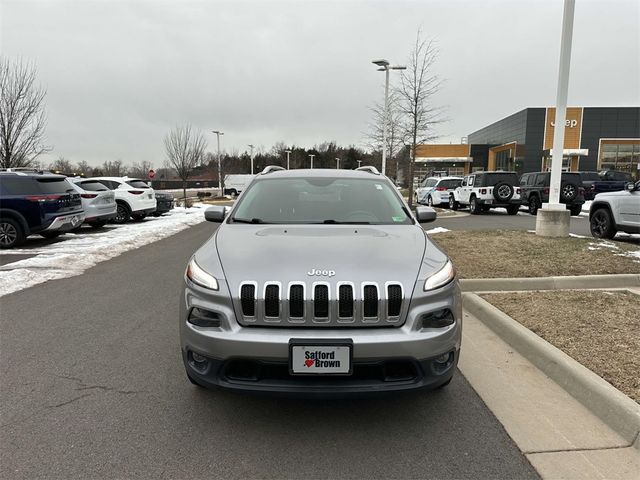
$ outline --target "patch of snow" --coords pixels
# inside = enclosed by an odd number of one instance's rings
[[[110,225],[100,232],[90,233],[65,234],[63,241],[33,249],[14,249],[9,252],[15,254],[36,254],[35,257],[17,261],[0,268],[0,297],[47,281],[79,275],[96,264],[108,260],[121,254],[167,237],[205,220],[203,213],[207,206],[202,204],[196,204],[191,208],[177,207],[161,217],[151,217],[140,223],[133,222],[123,225]]]
[[[592,205],[592,200],[587,200],[589,201],[585,201],[585,202],[582,206],[582,212],[586,212],[588,214],[590,209],[591,203]]]
[[[589,237],[577,234],[569,233],[569,236],[575,238],[591,238]]]
[[[437,227],[426,231],[427,234],[433,234],[449,232],[450,230],[445,228],[439,227]]]

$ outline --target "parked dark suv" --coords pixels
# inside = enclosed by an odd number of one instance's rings
[[[80,196],[66,180],[64,176],[45,173],[29,172],[0,172],[0,248],[11,248],[22,244],[27,236],[38,233],[46,238],[52,238],[81,224],[85,220]]]
[[[551,172],[539,172],[537,173],[526,173],[522,175],[520,182],[522,201],[523,205],[528,205],[529,214],[536,215],[538,210],[543,204],[549,202],[550,178]],[[582,179],[578,173],[565,172],[561,174],[560,202],[566,205],[566,208],[570,210],[572,216],[579,215],[585,202],[584,195],[584,190],[582,186]]]

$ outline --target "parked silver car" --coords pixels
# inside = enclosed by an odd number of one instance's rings
[[[436,220],[435,210],[418,206],[415,217],[389,180],[370,166],[356,170],[288,170],[268,166],[250,185],[228,213],[224,207],[211,207],[204,212],[207,220],[221,224],[212,237],[193,255],[186,269],[185,282],[180,299],[180,333],[182,353],[187,376],[195,385],[267,392],[341,395],[440,387],[449,384],[458,361],[462,322],[460,293],[452,262],[428,237],[419,223]]]
[[[96,228],[103,227],[107,222],[115,217],[117,209],[114,193],[102,183],[96,180],[79,178],[69,178],[70,182],[76,191],[80,193],[83,209],[85,213],[84,223],[88,224]]]

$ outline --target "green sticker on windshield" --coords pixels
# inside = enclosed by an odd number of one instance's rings
[[[394,222],[400,222],[404,221],[405,217],[403,216],[393,216],[392,218]]]

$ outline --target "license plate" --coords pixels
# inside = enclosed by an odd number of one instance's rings
[[[289,365],[291,374],[300,375],[350,375],[352,372],[352,350],[353,346],[350,341],[325,343],[323,342],[310,342],[300,343],[293,341],[290,344],[290,355]]]
[[[493,202],[493,200],[492,199],[489,199],[485,200],[485,203],[488,204],[492,204]]]

